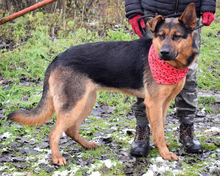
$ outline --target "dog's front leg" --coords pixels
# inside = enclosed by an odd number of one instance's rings
[[[155,101],[145,99],[145,103],[148,119],[150,124],[153,137],[153,140],[156,147],[157,147],[162,158],[166,160],[178,160],[178,158],[176,154],[170,153],[167,147],[167,145],[165,141],[164,130],[163,109],[162,103]]]

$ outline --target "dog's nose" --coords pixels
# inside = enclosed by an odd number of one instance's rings
[[[167,48],[162,48],[160,52],[161,56],[163,57],[164,56],[165,57],[169,55],[170,54],[170,50]]]

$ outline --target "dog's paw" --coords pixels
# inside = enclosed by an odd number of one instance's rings
[[[162,155],[164,156],[161,155],[164,160],[173,160],[177,161],[178,160],[178,156],[175,154],[168,152],[170,153],[164,154]]]
[[[86,144],[86,148],[95,148],[99,146],[99,144],[95,142],[89,142]]]
[[[66,159],[64,157],[60,156],[61,157],[52,157],[52,160],[54,164],[61,165],[65,165],[66,163]]]

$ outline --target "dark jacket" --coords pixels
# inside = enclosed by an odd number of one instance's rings
[[[144,9],[145,9],[154,13],[160,14],[165,16],[166,15],[183,12],[187,5],[193,2],[195,3],[197,14],[198,18],[201,14],[201,13],[206,12],[206,11],[215,13],[216,1],[217,0],[125,0],[125,5],[126,17],[130,19],[138,14],[144,15]]]

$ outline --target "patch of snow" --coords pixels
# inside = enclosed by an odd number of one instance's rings
[[[64,171],[59,172],[61,171],[55,171],[53,175],[54,176],[65,176],[69,175],[69,172],[71,172],[66,170]]]
[[[117,131],[117,127],[115,126],[113,126],[110,128]]]
[[[152,162],[153,164],[149,166],[148,171],[142,176],[154,176],[156,172],[161,174],[166,173],[166,171],[170,171],[174,174],[173,175],[179,174],[182,172],[178,169],[175,169],[177,162],[178,161],[172,161],[172,162],[165,160],[161,157],[156,157],[158,158],[152,159],[151,163]]]
[[[3,138],[8,138],[12,135],[8,132],[7,132],[3,134],[2,137]]]
[[[122,130],[123,134],[127,134],[127,131],[130,131],[135,133],[137,131],[134,129],[122,129],[121,132]]]
[[[206,112],[205,113],[205,108],[204,108],[200,111],[205,114]]]
[[[128,139],[128,137],[120,137],[119,140],[127,141]]]
[[[21,176],[19,175],[24,176],[25,176],[25,173],[18,172],[14,172],[13,175],[14,176]]]
[[[170,161],[165,160],[161,157],[160,156],[156,158],[156,162],[161,162],[165,164],[166,162],[170,163]],[[175,162],[175,161],[174,160],[174,162]]]
[[[59,176],[74,175],[81,167],[82,166],[78,166],[74,165],[76,166],[72,167],[70,171],[64,170],[66,171],[60,171],[62,172],[59,171],[55,171],[52,176]]]
[[[204,131],[203,134],[207,136],[208,137],[214,136],[220,134],[220,128],[214,127],[213,127],[209,129]]]
[[[40,152],[42,152],[42,151],[47,153],[48,154],[43,153],[45,154],[39,154],[37,158],[38,158],[38,162],[35,162],[33,166],[33,167],[37,167],[38,165],[42,163],[46,164],[50,163],[48,162],[49,154],[51,154],[51,150],[46,149],[34,148],[36,150]],[[27,161],[31,159],[33,159],[33,157],[27,157],[26,159]]]
[[[212,158],[216,157],[216,153],[214,153],[212,154],[211,155]]]
[[[108,160],[100,161],[100,163],[92,164],[91,165],[88,169],[90,170],[86,173],[92,174],[89,176],[99,176],[100,173],[96,171],[94,171],[94,169],[98,170],[99,168],[103,166],[104,163],[107,168],[111,168],[112,166],[116,166],[117,163],[110,160],[110,159],[106,159]],[[96,174],[98,175],[95,175]]]
[[[220,165],[220,160],[216,160],[218,161],[214,162],[214,164]]]
[[[77,153],[76,156],[77,154],[77,158],[82,158],[83,154],[84,153]],[[75,156],[74,154],[73,157]]]
[[[104,162],[107,168],[111,168],[113,166],[111,165],[116,166],[116,162],[113,162],[109,159],[105,160],[104,161]]]
[[[154,172],[150,170],[149,169],[147,173],[142,175],[143,176],[154,176]]]
[[[81,170],[81,166],[76,166],[76,165],[72,168],[71,168],[70,172],[72,173],[69,175],[72,175],[76,173],[76,170],[77,172],[80,168]]]
[[[133,137],[130,141],[127,142],[130,144],[134,141]]]
[[[35,148],[34,149],[40,152],[46,152],[47,154],[51,154],[51,149],[42,149],[37,147]]]
[[[38,164],[37,162],[38,165],[42,163],[47,164],[48,164],[48,156],[46,155],[38,155]]]
[[[67,136],[64,131],[62,134],[62,137],[66,137]]]
[[[9,167],[7,166],[1,166],[0,169],[0,171],[2,171],[7,168]]]
[[[88,173],[90,173],[95,169],[97,169],[101,167],[103,165],[101,163],[97,163],[95,164],[91,164],[90,168],[89,169]]]
[[[112,136],[112,134],[108,134],[106,135],[108,138]]]
[[[93,173],[89,176],[100,176],[102,175],[98,172],[100,171],[95,171],[97,172],[91,172]]]
[[[35,163],[34,166],[37,166],[42,163],[47,164],[49,163],[48,160],[50,153],[51,155],[51,150],[47,149],[33,148],[36,150],[40,152],[46,152],[46,155],[45,153],[43,154],[39,154],[38,157],[38,162]]]
[[[175,127],[171,129],[174,131],[177,131],[178,127]]]
[[[22,137],[31,138],[34,136],[30,135],[25,135]]]
[[[8,151],[8,148],[2,148],[2,151]]]

